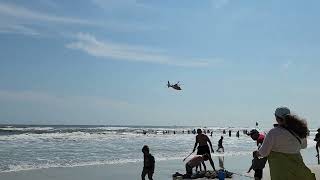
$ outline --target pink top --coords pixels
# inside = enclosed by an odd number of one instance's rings
[[[260,133],[259,132],[259,136],[257,140],[257,143],[263,143],[265,136],[264,134]]]
[[[202,156],[203,155],[196,155],[191,159],[189,160],[187,164],[191,167],[193,168],[194,167],[200,164],[202,164],[200,163],[204,161],[204,160]]]

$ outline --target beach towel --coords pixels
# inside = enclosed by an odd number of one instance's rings
[[[186,174],[182,174],[178,172],[176,172],[176,173],[172,175],[173,179],[174,180],[185,179],[185,180],[201,178],[213,179],[218,178],[218,172],[216,171],[201,171],[203,172],[198,172],[193,174],[191,177],[187,177]],[[226,170],[221,170],[219,171],[223,171],[223,173],[226,179],[227,178],[232,178],[233,174],[233,173]]]
[[[268,159],[270,170],[271,180],[315,180],[315,174],[313,174],[309,168],[304,164],[301,154],[289,154],[277,152],[272,152],[269,154]]]

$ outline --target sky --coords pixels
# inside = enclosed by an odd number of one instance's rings
[[[319,82],[320,72],[320,23],[319,1],[275,0],[254,1],[244,0],[204,0],[200,1],[188,0],[182,1],[160,0],[82,0],[72,1],[50,0],[0,0],[0,123],[19,124],[88,124],[111,125],[158,125],[229,126],[235,127],[252,126],[257,122],[263,127],[271,127],[274,122],[274,110],[280,106],[288,106],[292,112],[307,120],[310,128],[319,128],[320,86]],[[168,80],[173,83],[180,81],[182,92],[165,87]]]

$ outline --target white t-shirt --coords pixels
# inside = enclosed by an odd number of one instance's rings
[[[294,135],[293,135],[287,130],[281,127],[276,127],[272,129],[271,129],[266,136],[262,145],[259,150],[259,154],[263,157],[264,157],[268,156],[271,151],[292,154],[296,154],[300,153],[300,150],[306,148],[307,146],[307,142],[306,138],[300,139],[301,141],[301,145],[300,143]]]

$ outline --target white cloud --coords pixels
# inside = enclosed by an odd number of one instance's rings
[[[206,59],[192,59],[188,61],[182,60],[178,57],[169,56],[164,54],[162,50],[154,49],[146,47],[115,43],[106,41],[100,41],[90,34],[78,33],[76,36],[76,41],[70,43],[65,46],[68,48],[77,50],[81,50],[93,56],[107,59],[120,60],[149,63],[170,65],[188,67],[202,67],[210,65]]]
[[[70,23],[74,24],[93,25],[98,25],[98,23],[87,20],[75,18],[52,15],[40,12],[38,12],[22,7],[11,4],[0,3],[0,14],[25,20],[32,20],[49,22],[62,23],[68,24]]]
[[[43,29],[41,31],[37,29],[37,33],[35,33],[36,29],[31,32],[31,26],[34,30],[38,26],[46,27],[54,25],[61,24],[70,26],[74,25],[87,26],[92,26],[107,29],[112,31],[121,32],[125,32],[148,31],[153,29],[162,30],[166,29],[162,27],[155,27],[136,22],[134,23],[127,22],[121,21],[117,21],[114,19],[103,19],[103,21],[95,19],[85,19],[74,17],[68,17],[59,15],[55,15],[30,9],[22,6],[10,3],[6,3],[0,2],[0,33],[17,33],[29,35],[33,35],[41,33]],[[49,6],[58,6],[54,4],[50,5],[51,0],[43,3],[49,3],[48,7]],[[119,7],[116,11],[122,11],[122,8]],[[57,28],[47,28],[49,31]],[[116,4],[121,4],[120,2]],[[28,27],[25,26],[28,25]]]
[[[58,96],[47,93],[42,92],[26,91],[8,91],[0,90],[0,100],[4,101],[15,102],[23,102],[49,105],[59,107],[72,107],[79,106],[83,107],[104,108],[124,108],[129,106],[130,104],[129,103],[125,101],[115,100],[108,99],[103,97],[89,96]]]
[[[40,33],[35,30],[24,25],[14,24],[8,24],[4,25],[0,24],[0,33],[14,33],[18,34],[33,35],[39,35]]]

